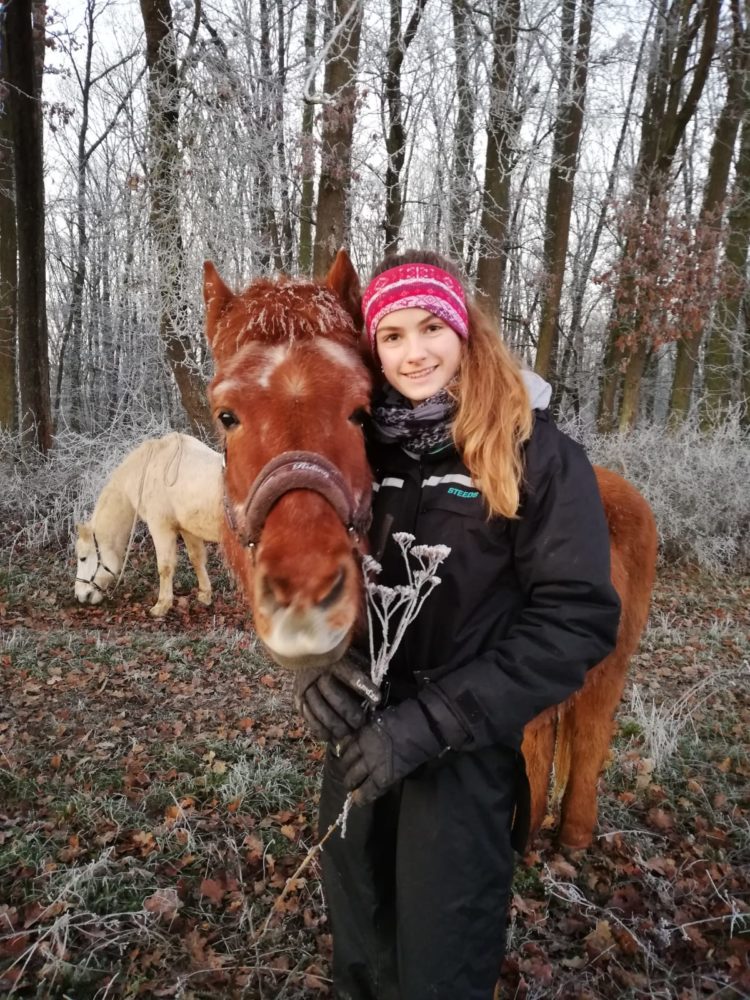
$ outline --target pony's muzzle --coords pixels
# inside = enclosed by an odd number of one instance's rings
[[[103,601],[104,595],[101,591],[92,588],[87,590],[76,587],[75,591],[75,595],[79,603],[85,605],[90,605],[94,606],[99,604]]]

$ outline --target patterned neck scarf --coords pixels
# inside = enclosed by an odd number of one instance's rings
[[[455,400],[445,388],[422,402],[412,406],[409,401],[391,386],[386,386],[382,394],[373,401],[372,420],[375,435],[379,440],[389,443],[398,443],[407,450],[419,455],[438,450],[451,441],[451,427],[457,405]]]

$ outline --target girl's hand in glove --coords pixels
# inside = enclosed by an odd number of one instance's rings
[[[303,669],[296,674],[294,686],[294,702],[296,710],[302,715],[313,734],[322,741],[339,740],[363,726],[367,720],[369,708],[377,705],[380,699],[380,692],[370,678],[357,664],[352,656],[347,656],[332,667]]]
[[[352,792],[354,803],[361,805],[374,801],[392,785],[401,780],[421,765],[439,756],[448,746],[439,739],[431,726],[427,715],[418,700],[410,699],[375,716],[374,720],[344,741],[340,759],[344,786]]]

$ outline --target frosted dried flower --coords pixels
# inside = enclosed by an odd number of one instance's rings
[[[400,546],[407,545],[415,540],[415,536],[408,532],[397,532],[392,535],[393,540]]]
[[[379,574],[383,568],[371,555],[364,555],[362,559],[362,566],[365,574]]]
[[[411,547],[415,537],[407,532],[397,532],[392,536],[400,548],[407,572],[408,584],[392,588],[379,585],[371,579],[366,579],[367,606],[372,680],[380,687],[386,674],[389,664],[399,647],[406,629],[420,611],[425,600],[440,582],[435,570],[450,552],[450,547],[443,545],[428,546],[422,545]],[[374,648],[373,614],[379,623],[381,632],[381,644],[377,654]],[[410,555],[419,563],[419,569],[413,569],[410,563]]]

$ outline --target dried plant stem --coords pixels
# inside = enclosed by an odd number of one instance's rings
[[[274,903],[260,932],[252,938],[254,945],[263,938],[268,930],[271,921],[275,913],[280,909],[283,902],[293,887],[297,879],[321,850],[334,831],[340,826],[345,814],[345,809],[330,826],[320,841],[311,847],[302,861],[295,871],[287,880],[281,893]]]

